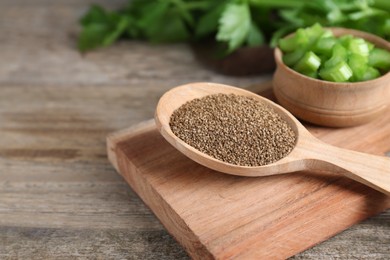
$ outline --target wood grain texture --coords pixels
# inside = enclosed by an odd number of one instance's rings
[[[298,253],[336,234],[368,217],[376,214],[390,207],[390,198],[363,185],[332,172],[313,173],[309,172],[301,172],[294,174],[278,175],[259,178],[247,178],[223,174],[204,167],[187,158],[168,143],[157,130],[152,120],[130,129],[108,137],[108,153],[115,166],[130,185],[154,212],[167,229],[186,249],[190,256],[196,259],[283,259]],[[312,131],[317,136],[324,134],[335,143],[341,142],[346,138],[333,129],[322,129],[318,132]],[[368,133],[378,138],[375,132],[376,124],[370,124],[361,129],[361,135],[365,135],[368,142],[372,142]],[[361,138],[351,139],[349,145],[353,148],[359,146]],[[377,123],[382,124],[390,120],[389,113]],[[375,150],[378,155],[385,151]],[[387,139],[387,134],[379,139]]]
[[[155,107],[160,96],[171,87],[193,81],[212,81],[243,87],[257,92],[269,86],[260,86],[260,82],[269,80],[271,76],[237,78],[222,76],[206,69],[196,62],[189,48],[185,45],[154,46],[140,42],[120,42],[114,46],[89,53],[83,56],[76,51],[77,20],[90,4],[98,2],[110,8],[121,6],[127,0],[33,0],[1,0],[0,6],[0,259],[189,259],[182,247],[172,238],[149,209],[108,162],[105,139],[107,134],[130,126],[153,117]],[[357,225],[294,258],[298,259],[387,259],[390,251],[390,211]],[[378,150],[389,151],[387,130],[380,125],[376,125],[378,135],[375,146],[363,139],[356,150],[374,153]],[[347,130],[341,146],[348,148],[349,140],[360,133],[360,127]],[[327,139],[327,134],[321,132],[321,139]],[[387,139],[380,139],[387,134]]]

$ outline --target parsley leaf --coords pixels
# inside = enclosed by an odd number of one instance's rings
[[[229,4],[224,11],[219,21],[220,28],[217,34],[216,39],[223,42],[227,42],[228,46],[228,51],[229,53],[233,51],[243,44],[247,38],[250,30],[251,23],[251,19],[249,10],[248,5],[244,4]]]
[[[155,1],[145,6],[144,10],[145,10],[139,21],[139,28],[143,31],[143,35],[149,40],[156,43],[167,42],[183,41],[189,39],[190,35],[187,28],[184,20],[188,19],[187,15],[180,7],[173,5],[167,1]]]
[[[262,33],[256,25],[257,24],[251,23],[249,32],[248,33],[247,42],[248,46],[258,46],[264,44],[265,40],[263,33]]]
[[[195,31],[196,38],[200,38],[208,36],[213,33],[217,32],[219,24],[218,22],[226,6],[226,1],[219,1],[215,3],[213,3],[215,4],[208,9],[211,11],[206,12],[200,17],[196,26]]]
[[[109,45],[122,37],[141,39],[158,43],[200,40],[214,36],[216,41],[225,49],[225,55],[230,53],[243,46],[255,46],[267,43],[274,47],[278,39],[300,27],[306,27],[318,22],[324,26],[330,26],[347,27],[370,32],[378,35],[388,40],[390,39],[390,0],[233,0],[129,0],[128,5],[117,11],[108,11],[94,4],[81,20],[82,30],[79,37],[78,46],[81,51]]]
[[[84,25],[83,29],[79,37],[78,46],[81,52],[94,48],[103,46],[107,46],[111,44],[119,38],[125,31],[129,23],[128,18],[119,14],[115,13],[111,13],[104,11],[101,7],[97,6],[92,6],[89,12],[82,18],[80,22]]]

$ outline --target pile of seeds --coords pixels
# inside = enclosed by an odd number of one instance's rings
[[[230,94],[215,94],[192,100],[179,107],[171,116],[170,121],[170,126],[174,134],[188,144],[200,151],[220,160],[233,164],[245,166],[259,166],[269,164],[278,160],[284,157],[291,152],[295,145],[296,137],[294,132],[285,120],[280,117],[273,109],[267,105],[252,98]]]

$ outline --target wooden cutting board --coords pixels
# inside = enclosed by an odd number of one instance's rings
[[[192,161],[177,151],[161,137],[154,124],[154,120],[150,120],[108,136],[108,155],[111,162],[132,188],[151,209],[169,231],[194,259],[282,259],[296,254],[324,240],[367,218],[390,208],[390,198],[352,180],[330,173],[301,172],[276,176],[252,178],[232,176],[213,171]],[[311,133],[325,142],[342,147],[372,154],[383,155],[390,150],[390,110],[385,116],[368,124],[358,127],[339,129],[325,128],[307,125]],[[270,92],[264,94],[272,98]]]

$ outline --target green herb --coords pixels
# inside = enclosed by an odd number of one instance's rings
[[[118,14],[113,12],[108,12],[102,9],[101,7],[94,5],[86,15],[81,19],[81,23],[84,27],[80,35],[79,40],[78,46],[81,51],[83,51],[97,47],[102,46],[107,46],[111,44],[121,36],[126,30],[130,22],[129,18]]]
[[[137,25],[140,30],[139,34],[146,39],[152,42],[159,43],[168,42],[172,42],[188,40],[190,35],[186,25],[194,23],[192,17],[186,8],[181,5],[181,1],[147,1],[148,3],[140,9],[141,14],[137,22]]]
[[[261,32],[257,27],[252,21],[250,12],[249,8],[247,4],[228,4],[219,20],[219,25],[220,25],[216,39],[220,41],[228,43],[228,52],[232,52],[245,43],[252,46],[260,45],[264,43],[264,37]]]
[[[82,29],[78,46],[81,51],[107,46],[121,38],[141,39],[156,43],[185,42],[197,41],[210,38],[214,38],[225,50],[225,55],[230,53],[243,46],[256,46],[264,44],[275,46],[279,39],[288,33],[294,31],[298,28],[310,26],[318,22],[322,25],[348,27],[371,32],[386,39],[390,39],[390,1],[382,0],[244,0],[132,0],[123,9],[116,11],[108,11],[94,4],[81,20]]]

